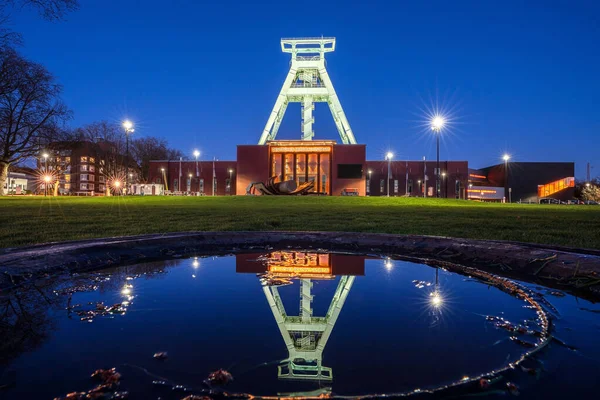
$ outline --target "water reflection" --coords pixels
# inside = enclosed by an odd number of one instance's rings
[[[333,381],[333,369],[322,364],[324,350],[351,289],[356,275],[364,275],[364,256],[346,256],[342,255],[298,252],[273,252],[264,256],[252,255],[236,255],[236,272],[256,272],[261,279],[263,290],[288,352],[288,357],[278,364],[278,379],[324,381]],[[324,316],[315,316],[313,312],[313,280],[332,280],[336,275],[341,275],[335,292],[329,304],[328,310]],[[291,282],[291,280],[299,280],[300,309],[297,316],[287,313],[279,292],[279,285],[272,282]]]
[[[387,258],[370,260],[364,256],[285,251],[262,254],[241,254],[231,257],[180,260],[117,268],[96,273],[32,283],[0,297],[0,389],[12,380],[2,369],[23,353],[30,352],[11,364],[22,380],[11,393],[20,398],[42,398],[90,388],[89,374],[96,369],[117,367],[125,378],[124,388],[145,398],[182,399],[173,390],[183,386],[201,395],[207,392],[200,384],[211,371],[224,367],[236,378],[226,387],[227,391],[257,394],[277,393],[288,396],[325,396],[331,394],[420,393],[443,383],[454,382],[442,388],[460,394],[506,391],[507,381],[542,374],[536,360],[524,365],[525,353],[533,355],[546,344],[549,322],[539,304],[544,298],[508,281],[485,273],[472,279],[444,270]],[[61,376],[52,376],[43,363],[50,359],[63,361]],[[442,312],[453,314],[440,325]],[[573,301],[572,297],[564,296],[555,301]],[[164,388],[152,382],[164,381]],[[164,357],[151,356],[164,351]],[[190,272],[199,277],[191,280]],[[594,317],[592,312],[579,313]],[[155,375],[166,379],[148,378]]]

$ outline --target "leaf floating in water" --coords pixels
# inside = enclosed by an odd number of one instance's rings
[[[518,396],[520,393],[517,386],[513,383],[511,382],[507,382],[507,389],[510,394],[514,396]]]
[[[97,370],[90,376],[93,378],[101,381],[102,383],[87,392],[73,392],[68,394],[64,397],[55,398],[55,400],[74,400],[97,399],[109,400],[124,399],[128,398],[128,392],[120,392],[116,391],[119,385],[121,376],[114,368],[106,370],[102,369]]]
[[[218,370],[213,372],[208,376],[208,382],[215,385],[225,385],[229,383],[229,382],[233,380],[233,377],[228,371],[221,369]]]
[[[514,342],[524,347],[529,348],[533,348],[537,346],[535,343],[528,342],[520,339],[515,336],[511,336],[510,339]]]

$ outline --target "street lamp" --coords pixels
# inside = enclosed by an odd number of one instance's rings
[[[446,172],[442,172],[442,178],[444,186],[444,198],[447,198],[447,191],[446,176]]]
[[[393,157],[393,153],[391,152],[387,152],[386,157],[387,162],[388,160],[388,168],[387,187],[387,197],[391,196],[390,195],[390,186],[391,166],[391,161]]]
[[[505,153],[502,158],[503,158],[504,162],[504,170],[505,196],[505,200],[508,199],[508,193],[509,189],[508,180],[508,162],[510,159],[510,155]]]
[[[197,150],[194,150],[193,154],[195,158],[196,162],[196,176],[199,177],[198,160],[198,159],[200,155],[200,151],[196,149]]]
[[[431,121],[431,128],[436,134],[437,161],[436,162],[436,197],[440,198],[440,161],[439,157],[440,149],[440,141],[441,131],[445,124],[445,120],[441,115],[436,115]]]
[[[370,188],[371,180],[372,170],[370,169],[369,168],[368,173],[367,187],[366,189],[367,195],[370,195]]]
[[[47,160],[49,156],[50,155],[46,152],[45,151],[42,155],[42,158],[43,156],[45,162],[44,167],[46,174],[48,170],[47,167]]]
[[[123,127],[125,131],[126,139],[126,166],[125,187],[124,185],[126,191],[128,183],[129,167],[129,134],[134,132],[133,125],[132,121],[126,120],[123,123]]]
[[[46,198],[47,194],[47,187],[51,180],[51,179],[50,175],[45,175],[44,178],[45,185],[44,183],[45,191],[44,195]]]

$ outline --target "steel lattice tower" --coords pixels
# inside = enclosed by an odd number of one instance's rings
[[[336,38],[281,38],[281,47],[283,52],[292,54],[290,69],[258,143],[263,146],[267,141],[274,140],[286,110],[287,106],[290,102],[298,102],[302,104],[302,140],[311,140],[314,135],[313,128],[314,119],[312,115],[315,102],[327,102],[331,112],[343,144],[356,144],[356,140],[328,74],[325,65],[325,53],[335,51]]]

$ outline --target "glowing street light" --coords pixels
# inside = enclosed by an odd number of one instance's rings
[[[590,183],[588,182],[585,184],[588,189],[590,187]]]
[[[45,191],[44,195],[46,198],[47,194],[47,189],[48,185],[51,181],[51,176],[49,175],[45,175],[43,178],[43,179],[45,183],[44,185]]]
[[[132,121],[126,120],[123,123],[123,127],[125,131],[126,139],[126,167],[125,186],[124,186],[126,191],[128,186],[129,164],[129,134],[134,132],[133,125]]]
[[[440,198],[440,161],[439,157],[440,149],[440,138],[441,132],[445,124],[445,120],[441,115],[437,115],[432,118],[431,123],[431,129],[437,134],[436,137],[437,159],[436,164],[436,197]]]
[[[387,187],[387,197],[391,196],[390,195],[390,188],[391,168],[391,161],[393,157],[393,153],[391,152],[387,152],[386,157],[385,157],[388,162],[388,168]]]
[[[199,177],[199,171],[198,164],[198,160],[200,156],[200,151],[196,149],[195,149],[193,153],[194,156],[196,161],[196,177],[200,178]]]

